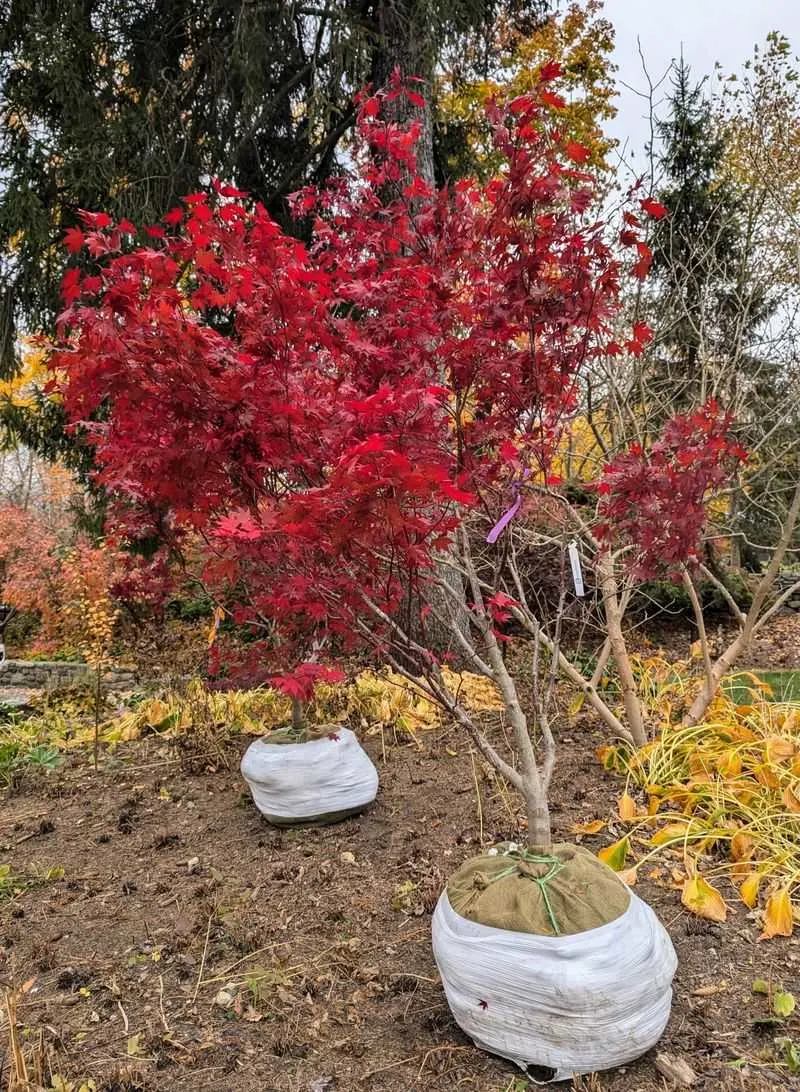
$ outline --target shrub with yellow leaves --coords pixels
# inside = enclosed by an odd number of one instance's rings
[[[657,739],[635,752],[624,746],[601,748],[597,755],[606,767],[627,771],[628,789],[619,801],[619,819],[631,828],[625,836],[599,855],[619,872],[625,867],[629,851],[638,857],[636,870],[655,858],[681,863],[682,867],[653,869],[653,878],[681,891],[682,904],[693,913],[713,921],[725,921],[728,910],[725,897],[715,883],[727,883],[731,895],[751,909],[762,907],[762,939],[791,935],[795,921],[800,921],[800,704],[768,701],[769,687],[750,674],[750,703],[738,705],[722,688],[703,723],[690,727],[672,721],[670,712],[682,705],[686,689],[693,684],[660,663],[649,666],[650,701],[665,714]]]
[[[150,698],[103,726],[102,737],[108,743],[132,740],[150,732],[173,736],[215,726],[246,734],[261,735],[287,724],[291,716],[291,700],[278,691],[268,688],[243,691],[216,691],[208,689],[200,680],[192,680],[182,693]],[[319,684],[306,710],[308,724],[351,723],[368,734],[388,730],[415,740],[417,732],[437,727],[441,722],[441,711],[416,687],[400,675],[385,669],[381,671],[363,670],[347,685]],[[481,676],[444,670],[449,684],[471,712],[495,712],[502,709],[502,699],[493,684]]]

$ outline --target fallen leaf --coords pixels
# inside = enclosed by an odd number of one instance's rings
[[[655,1059],[655,1068],[674,1085],[681,1087],[690,1087],[696,1084],[698,1077],[686,1061],[673,1055],[665,1053],[658,1053]]]
[[[796,1007],[796,1003],[794,995],[790,992],[786,991],[777,991],[773,996],[772,1007],[776,1015],[783,1018],[788,1018],[794,1011]]]
[[[772,765],[768,763],[763,763],[753,768],[753,772],[758,782],[765,787],[771,790],[777,790],[780,786],[779,779]]]
[[[758,939],[769,939],[776,936],[791,936],[793,929],[793,921],[790,894],[788,888],[783,888],[771,895],[767,901],[764,913],[764,930]]]
[[[739,752],[731,750],[723,753],[718,760],[717,764],[717,768],[719,772],[724,778],[735,777],[742,773],[742,759]]]
[[[739,893],[743,903],[750,909],[754,908],[757,902],[761,880],[761,876],[757,873],[753,873],[742,882],[739,888]]]
[[[766,740],[765,750],[768,763],[777,764],[794,757],[797,753],[797,746],[790,740],[779,737],[772,737]]]
[[[579,834],[591,835],[598,833],[605,828],[606,822],[602,820],[598,819],[582,823],[575,823],[571,828],[571,833],[578,835]]]
[[[721,982],[717,984],[710,984],[696,988],[692,991],[692,995],[698,997],[706,997],[713,996],[719,993],[727,991],[727,982]]]
[[[788,811],[796,814],[800,814],[800,799],[793,788],[787,785],[782,795],[782,800]]]
[[[754,849],[754,841],[751,835],[742,832],[738,832],[731,838],[730,845],[731,858],[735,861],[744,861],[752,857]]]
[[[767,995],[769,992],[769,985],[767,981],[759,978],[754,980],[751,987],[752,993],[762,995]]]
[[[605,863],[616,872],[623,871],[629,848],[629,841],[627,836],[609,846],[599,851],[597,855],[599,859]]]
[[[632,797],[626,792],[618,799],[618,812],[620,819],[626,822],[631,822],[637,818],[637,809],[636,804]]]
[[[716,922],[725,922],[727,915],[727,908],[723,899],[719,892],[701,876],[696,875],[686,879],[684,884],[681,897],[681,902],[685,907],[698,916]]]
[[[127,1041],[127,1054],[132,1057],[141,1054],[141,1033],[138,1033],[129,1037]]]
[[[633,886],[636,884],[638,877],[637,872],[637,868],[634,867],[618,872],[619,879],[629,886]]]

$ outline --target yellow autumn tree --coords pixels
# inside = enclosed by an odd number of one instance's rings
[[[0,378],[0,402],[5,402],[18,407],[33,407],[36,403],[37,394],[41,392],[49,377],[47,365],[47,352],[37,339],[32,337],[22,337],[20,341],[19,370],[9,379]]]
[[[558,62],[563,70],[558,89],[566,103],[557,110],[564,129],[570,137],[588,149],[587,167],[602,171],[608,167],[608,155],[616,143],[604,131],[604,126],[616,113],[613,75],[616,69],[611,60],[614,43],[614,28],[602,15],[601,0],[589,0],[586,4],[572,3],[563,14],[553,14],[529,34],[523,34],[507,16],[497,21],[493,54],[500,59],[495,71],[482,80],[463,75],[473,67],[453,65],[441,76],[437,92],[437,123],[446,157],[449,145],[457,150],[446,165],[450,173],[457,174],[473,169],[488,171],[494,168],[484,106],[492,99],[507,100],[528,92],[537,84],[542,67],[552,61]],[[457,162],[465,146],[469,162]]]
[[[799,245],[800,241],[800,61],[793,53],[789,40],[774,31],[746,63],[740,76],[732,75],[725,78],[718,119],[725,146],[724,170],[743,195],[747,222],[771,282],[796,286],[800,277]]]

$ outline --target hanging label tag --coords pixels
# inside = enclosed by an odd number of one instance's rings
[[[585,590],[579,553],[577,544],[574,540],[569,543],[568,550],[572,573],[575,593],[579,598],[585,596]]]

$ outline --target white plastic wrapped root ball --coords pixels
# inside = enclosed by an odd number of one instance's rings
[[[337,724],[310,729],[308,740],[294,743],[290,730],[280,730],[253,742],[241,760],[241,772],[248,784],[256,807],[272,824],[284,826],[297,823],[332,822],[360,812],[375,799],[378,787],[378,772],[352,731]]]
[[[513,1061],[534,1081],[544,1084],[623,1065],[643,1054],[657,1042],[668,1023],[677,959],[669,936],[650,907],[627,888],[611,869],[582,847],[560,843],[541,853],[507,846],[466,862],[451,878],[434,911],[432,926],[433,951],[451,1011],[460,1028],[481,1048]]]

